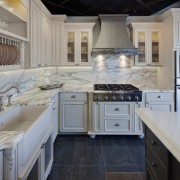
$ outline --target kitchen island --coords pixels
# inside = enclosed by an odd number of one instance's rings
[[[163,179],[175,180],[180,179],[180,113],[174,112],[157,112],[144,108],[140,108],[136,110],[137,114],[143,122],[145,126],[144,125],[145,140],[146,162],[146,173],[147,179],[160,179],[165,180]]]

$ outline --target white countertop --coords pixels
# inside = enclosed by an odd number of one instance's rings
[[[136,110],[137,115],[141,118],[141,119],[151,130],[157,137],[166,147],[180,163],[180,113],[176,112],[156,112],[146,108],[140,108]]]

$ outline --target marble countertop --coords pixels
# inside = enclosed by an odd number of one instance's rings
[[[0,150],[11,148],[13,148],[13,146],[14,146],[19,142],[20,142],[23,137],[24,133],[23,135],[23,132],[9,131],[0,131]]]
[[[141,118],[141,119],[151,130],[166,147],[180,163],[180,113],[176,112],[156,112],[146,108],[140,108],[136,110],[137,115]]]

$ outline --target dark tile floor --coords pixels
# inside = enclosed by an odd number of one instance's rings
[[[92,139],[88,136],[70,136],[59,135],[56,140],[54,146],[54,161],[52,169],[50,174],[47,180],[145,180],[144,168],[145,156],[144,144],[144,140],[140,139],[136,136],[98,136],[94,139]]]

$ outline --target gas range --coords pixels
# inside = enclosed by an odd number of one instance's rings
[[[95,84],[94,86],[93,101],[124,101],[137,102],[142,101],[142,91],[141,91],[136,87],[130,84]]]

